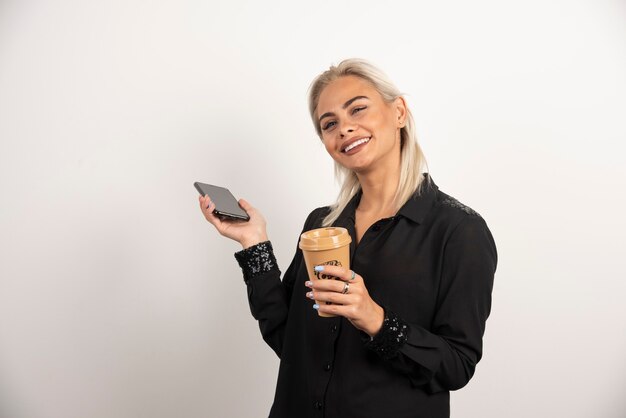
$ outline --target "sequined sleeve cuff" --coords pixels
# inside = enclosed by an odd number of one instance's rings
[[[407,340],[409,328],[407,324],[392,311],[385,309],[385,316],[381,330],[369,341],[364,345],[368,348],[372,350],[386,360],[392,359],[397,355],[399,350]]]
[[[277,264],[270,241],[265,241],[235,253],[235,257],[243,271],[244,280],[247,284],[254,277],[262,274],[274,269],[278,268]]]

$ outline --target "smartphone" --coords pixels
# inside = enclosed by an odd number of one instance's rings
[[[239,205],[237,200],[227,188],[217,186],[198,182],[193,183],[199,193],[204,196],[208,195],[215,206],[213,213],[221,219],[224,220],[232,220],[249,221],[250,217]]]

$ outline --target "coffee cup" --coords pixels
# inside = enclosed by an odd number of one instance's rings
[[[301,234],[299,246],[303,253],[308,274],[311,281],[320,280],[335,279],[336,278],[322,272],[315,272],[314,267],[318,265],[331,265],[340,266],[347,269],[350,269],[350,248],[351,238],[347,229],[339,227],[325,227],[307,231]],[[322,313],[318,311],[319,316],[326,317],[332,317],[336,315]],[[330,302],[321,302],[324,304],[333,304]],[[319,306],[320,302],[315,301]]]

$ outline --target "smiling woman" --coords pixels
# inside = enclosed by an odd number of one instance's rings
[[[321,74],[311,86],[309,96],[309,110],[317,132],[327,149],[337,142],[343,147],[342,151],[354,141],[364,137],[371,139],[373,135],[369,131],[373,129],[377,131],[378,150],[387,152],[386,158],[378,162],[374,168],[380,173],[398,173],[399,166],[399,177],[392,180],[394,193],[386,212],[394,212],[416,192],[420,190],[426,163],[423,153],[417,141],[412,115],[398,89],[380,70],[364,60],[352,59],[344,61]],[[335,161],[335,174],[343,183],[338,199],[323,222],[324,226],[332,225],[352,197],[357,194],[362,187],[362,182],[359,178],[359,166],[347,166],[329,150]],[[339,107],[341,97],[337,96],[337,92],[351,97]],[[380,166],[387,164],[386,169]],[[362,132],[354,132],[355,128]],[[344,154],[352,155],[349,151]],[[341,127],[337,129],[339,122]]]
[[[395,103],[388,105],[370,84],[357,77],[347,76],[339,79],[327,86],[320,96],[318,108],[334,110],[325,113],[320,117],[319,122],[322,127],[322,139],[327,151],[338,164],[357,173],[362,173],[368,170],[380,170],[384,168],[380,165],[398,166],[400,142],[395,126],[401,126],[404,122],[405,107],[402,99],[398,98]],[[358,92],[369,94],[355,96],[343,103],[345,96],[350,97]],[[396,123],[389,124],[389,120],[393,120],[397,114],[397,119]]]
[[[213,214],[214,205],[209,196],[200,197],[200,206],[206,219],[224,236],[238,241],[244,249],[234,255],[242,268],[252,314],[258,320],[263,338],[281,359],[277,385],[270,417],[424,417],[433,418],[450,417],[449,392],[467,385],[482,354],[482,338],[491,307],[491,294],[497,261],[495,242],[482,216],[438,189],[430,175],[423,172],[424,158],[416,140],[411,113],[397,89],[377,68],[362,60],[351,59],[329,69],[314,80],[309,93],[309,109],[316,130],[344,183],[336,203],[313,210],[304,223],[303,232],[325,226],[344,227],[350,235],[350,270],[339,266],[315,266],[315,271],[338,279],[310,281],[302,251],[298,248],[282,280],[261,213],[242,198],[239,203],[251,217],[248,223],[223,222]]]

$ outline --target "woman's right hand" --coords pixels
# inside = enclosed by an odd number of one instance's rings
[[[240,243],[244,249],[264,241],[268,240],[266,229],[266,221],[260,212],[243,199],[239,199],[239,205],[247,212],[250,217],[249,221],[238,221],[222,220],[213,214],[215,206],[208,195],[206,196],[199,196],[199,201],[201,210],[208,222],[212,224],[221,235],[234,240]]]

